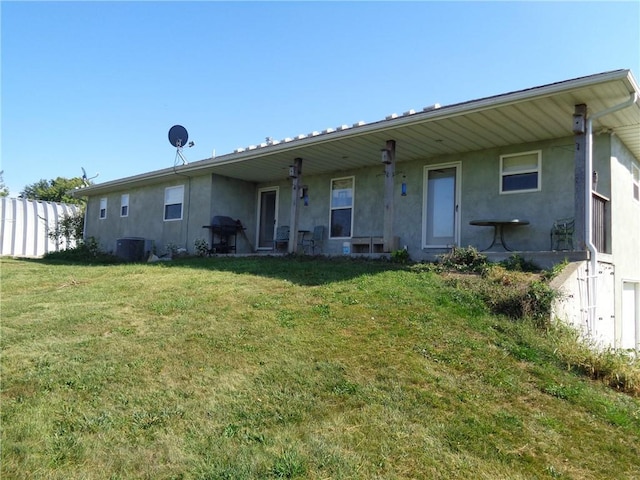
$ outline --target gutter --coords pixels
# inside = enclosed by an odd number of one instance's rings
[[[593,157],[593,121],[610,114],[629,107],[635,104],[638,100],[638,94],[634,90],[627,101],[587,116],[586,126],[587,142],[585,177],[585,243],[590,255],[589,265],[591,270],[588,279],[587,290],[589,294],[588,311],[588,328],[591,333],[595,326],[596,290],[597,292],[596,272],[598,260],[598,251],[592,239],[593,229],[593,208],[592,185]]]

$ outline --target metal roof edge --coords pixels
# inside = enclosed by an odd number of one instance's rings
[[[339,129],[323,134],[307,136],[287,142],[281,142],[256,149],[249,149],[200,160],[184,165],[140,174],[82,188],[74,191],[74,196],[83,196],[84,192],[91,194],[127,186],[131,184],[158,183],[173,175],[184,175],[207,169],[213,169],[217,166],[227,165],[274,154],[298,149],[305,146],[319,144],[352,137],[399,128],[403,126],[452,117],[553,95],[563,92],[617,80],[627,81],[630,88],[640,94],[640,89],[630,69],[619,69],[510,92],[444,106],[408,115],[387,118],[362,125],[356,125],[347,129]]]
[[[229,164],[295,149],[312,144],[319,144],[341,139],[358,136],[378,131],[382,131],[408,125],[480,111],[485,109],[517,103],[526,100],[548,96],[565,91],[610,81],[628,79],[631,87],[638,91],[637,85],[629,69],[621,69],[577,78],[516,91],[448,105],[409,115],[383,119],[345,130],[333,132],[317,136],[307,137],[288,142],[270,146],[261,151],[247,150],[217,157],[218,161],[225,157],[231,157],[226,160],[208,164],[207,167]]]

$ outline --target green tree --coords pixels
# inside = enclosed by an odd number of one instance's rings
[[[9,194],[9,190],[6,186],[4,182],[3,175],[4,171],[0,171],[0,197],[7,197]]]
[[[56,179],[48,180],[42,179],[35,183],[26,186],[20,194],[20,197],[35,200],[74,204],[84,204],[84,199],[72,196],[69,192],[84,185],[82,177],[75,177],[70,179],[62,177],[57,177]]]

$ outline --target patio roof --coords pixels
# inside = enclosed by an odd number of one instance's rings
[[[572,136],[572,118],[575,104],[586,104],[592,114],[627,101],[634,92],[640,94],[637,82],[629,70],[617,70],[447,106],[435,106],[419,112],[411,111],[373,123],[339,127],[331,130],[237,150],[232,153],[179,166],[94,185],[76,191],[77,195],[95,194],[165,181],[176,172],[185,175],[198,175],[212,173],[258,183],[278,181],[288,177],[288,166],[298,157],[303,159],[302,170],[304,176],[331,173],[380,164],[380,151],[388,140],[396,140],[396,163],[427,159],[438,156],[486,149]],[[593,132],[614,132],[636,157],[640,159],[640,105],[638,101],[634,106],[594,120]]]

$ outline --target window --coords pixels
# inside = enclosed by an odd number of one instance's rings
[[[640,168],[634,164],[632,164],[632,173],[633,193],[633,197],[636,201],[640,201]]]
[[[173,220],[182,220],[182,207],[184,191],[184,185],[173,187],[169,187],[165,189],[164,214],[164,221]]]
[[[538,191],[540,190],[541,151],[532,151],[517,154],[503,155],[500,158],[500,174],[501,178],[500,189],[500,193],[508,193]]]
[[[128,217],[129,209],[129,194],[125,194],[121,195],[121,207],[120,216],[123,217]]]
[[[105,219],[107,215],[107,198],[102,198],[100,199],[100,203],[99,218],[101,219]]]
[[[351,237],[354,182],[354,177],[348,177],[344,178],[334,179],[331,182],[331,201],[330,236],[333,238],[340,238]]]

